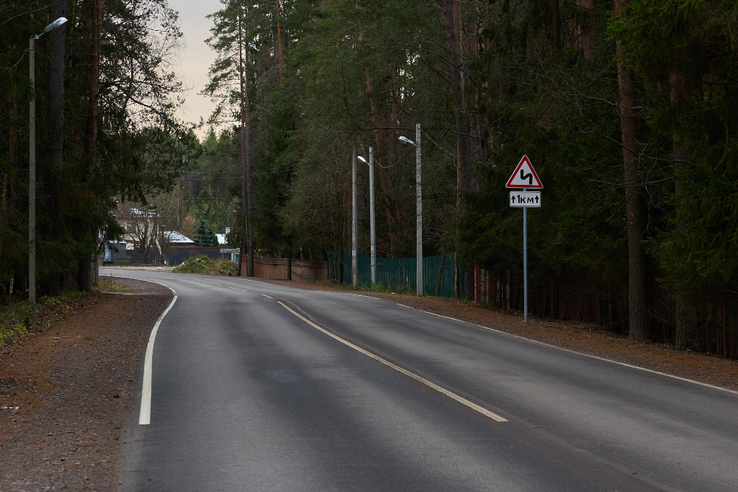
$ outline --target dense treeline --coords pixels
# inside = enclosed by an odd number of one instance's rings
[[[514,309],[522,308],[521,210],[509,208],[505,182],[522,155],[527,153],[544,184],[542,208],[529,211],[529,292],[533,315],[588,320],[638,340],[653,340],[738,358],[738,125],[738,58],[738,7],[734,2],[713,0],[314,0],[222,1],[222,9],[210,15],[212,37],[207,41],[217,54],[205,92],[220,102],[210,122],[225,129],[196,143],[172,119],[179,88],[167,60],[177,40],[176,14],[161,0],[135,2],[90,0],[55,6],[21,1],[0,3],[0,86],[0,134],[2,177],[0,274],[22,284],[27,253],[27,107],[31,97],[24,54],[28,39],[67,8],[68,26],[43,36],[38,44],[39,182],[41,279],[51,293],[94,250],[97,231],[113,227],[105,212],[114,196],[150,201],[185,233],[204,217],[218,233],[231,226],[231,241],[246,253],[322,259],[328,251],[351,250],[351,168],[353,144],[365,158],[371,146],[376,164],[377,256],[410,257],[415,255],[415,148],[398,140],[401,135],[414,140],[416,123],[422,126],[424,255],[452,253],[467,282],[458,284],[458,296],[474,297],[482,270],[491,303]],[[368,168],[359,164],[360,253],[369,253]],[[60,38],[65,42],[63,64],[53,61]],[[187,175],[172,191],[171,180],[187,166]],[[58,101],[59,73],[63,74],[63,100]],[[244,275],[254,272],[248,261]]]
[[[29,119],[36,119],[36,244],[38,295],[53,295],[70,286],[85,290],[91,287],[91,261],[97,252],[100,234],[105,231],[113,238],[122,232],[108,211],[115,206],[113,199],[145,201],[148,194],[171,188],[175,176],[199,146],[193,134],[186,134],[173,117],[181,87],[170,66],[181,35],[176,23],[177,15],[163,0],[126,1],[122,0],[72,0],[59,2],[16,0],[0,2],[0,193],[0,278],[7,294],[12,280],[15,292],[25,293],[29,276]],[[33,94],[29,69],[29,40],[44,32],[46,26],[63,16],[68,22],[38,37],[34,48],[36,89]],[[35,112],[30,113],[29,102],[35,98]]]
[[[241,201],[239,234],[245,248],[282,256],[323,257],[328,250],[351,250],[351,145],[365,158],[372,147],[377,164],[377,255],[402,258],[415,255],[414,148],[397,140],[402,135],[412,139],[417,122],[423,129],[424,254],[457,253],[458,266],[468,273],[458,295],[473,296],[475,269],[484,269],[494,304],[521,308],[521,211],[509,208],[505,182],[522,155],[527,153],[544,183],[543,206],[529,213],[530,294],[533,314],[585,319],[640,340],[650,339],[738,357],[737,301],[736,144],[738,9],[734,2],[711,0],[500,0],[496,1],[454,0],[275,0],[260,2],[223,1],[223,9],[213,15],[211,46],[219,52],[207,91],[222,102],[212,122],[235,122],[231,142],[240,142],[239,173]],[[360,165],[360,252],[369,254],[367,168]]]

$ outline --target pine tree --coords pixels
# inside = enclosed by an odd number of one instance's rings
[[[213,247],[218,246],[217,238],[212,232],[207,222],[202,215],[195,229],[194,240],[196,246],[203,247]]]

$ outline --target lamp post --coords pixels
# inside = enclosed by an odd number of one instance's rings
[[[36,299],[36,233],[35,228],[36,206],[36,171],[35,120],[35,41],[45,34],[67,22],[66,17],[60,17],[45,28],[43,32],[29,39],[29,73],[32,86],[32,98],[29,104],[29,242],[30,246],[29,255],[29,301],[35,303]]]
[[[358,272],[358,264],[357,249],[358,245],[357,228],[357,168],[356,164],[357,158],[355,142],[352,146],[352,284],[355,289],[359,287]]]
[[[369,161],[368,164],[364,157],[358,155],[357,159],[369,165],[370,196],[370,219],[371,255],[371,281],[372,285],[376,285],[376,244],[375,221],[375,205],[374,182],[374,169],[373,148],[369,147]]]
[[[423,289],[422,251],[422,197],[421,174],[421,126],[419,122],[416,126],[416,138],[415,142],[403,136],[398,137],[401,142],[415,146],[416,150],[416,223],[417,229],[416,236],[416,268],[417,272],[416,276],[417,290],[417,295],[423,295]]]

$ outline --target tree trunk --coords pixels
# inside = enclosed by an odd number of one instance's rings
[[[88,166],[90,177],[95,173],[95,159],[94,154],[98,131],[99,98],[98,94],[99,80],[100,50],[103,11],[102,0],[93,0],[92,27],[89,58],[90,59],[89,76],[88,101],[88,112],[86,126],[84,149],[89,162]],[[91,292],[93,280],[89,255],[83,255],[78,261],[78,290],[82,292]]]
[[[248,2],[243,2],[243,15],[240,19],[241,25],[239,31],[239,72],[241,96],[240,120],[241,130],[241,168],[242,172],[241,183],[241,195],[243,212],[242,223],[241,254],[242,264],[245,257],[247,264],[246,276],[253,277],[254,271],[253,246],[250,216],[252,207],[251,184],[250,137],[250,104],[248,90],[248,63],[249,59],[247,27],[248,17]],[[244,272],[240,272],[242,277]]]
[[[7,199],[11,194],[11,187],[9,181],[9,176],[10,172],[18,172],[19,159],[18,148],[18,131],[16,126],[17,118],[17,101],[11,92],[8,98],[9,114],[8,152],[9,160],[9,170],[3,172],[0,205],[0,258],[2,254],[4,233],[8,212],[8,203]]]
[[[88,113],[86,131],[85,151],[90,161],[90,169],[94,169],[93,154],[96,143],[98,130],[99,96],[98,97],[99,78],[100,50],[103,8],[102,7],[102,0],[94,0],[93,7],[93,19],[90,49],[90,55],[88,105]]]
[[[554,49],[559,50],[561,43],[561,26],[560,9],[559,0],[550,0],[552,15],[552,30],[551,34],[552,38],[552,42]]]
[[[344,282],[344,259],[343,248],[338,251],[339,262],[338,263],[338,282],[341,286]]]
[[[619,40],[617,44],[618,64],[619,104],[621,121],[621,138],[623,151],[626,203],[626,212],[629,276],[628,302],[629,316],[629,335],[632,340],[643,341],[648,333],[646,258],[644,241],[645,223],[641,182],[639,170],[638,143],[636,138],[638,122],[635,106],[634,74],[624,63],[625,48]],[[614,0],[616,15],[620,15],[627,0]]]
[[[371,75],[368,70],[365,70],[366,86],[366,90],[369,97],[370,107],[374,129],[374,139],[377,150],[375,153],[379,167],[380,182],[385,206],[385,215],[387,222],[387,227],[388,233],[387,237],[389,256],[394,258],[394,243],[392,233],[394,222],[391,204],[391,196],[389,171],[392,167],[392,155],[383,132],[377,130],[382,127],[380,119],[379,113],[373,93],[374,89]],[[391,129],[397,120],[397,114],[396,103],[393,96],[393,105],[392,114],[388,125]],[[394,69],[393,71],[393,92],[394,90]]]
[[[48,119],[50,126],[46,152],[49,161],[37,163],[37,174],[39,163],[42,167],[48,164],[47,178],[41,186],[42,190],[37,190],[37,197],[46,196],[46,200],[37,204],[37,214],[45,216],[43,222],[37,227],[38,233],[36,237],[37,273],[46,276],[41,283],[40,295],[59,296],[61,275],[59,274],[60,266],[52,263],[53,254],[48,250],[54,248],[53,240],[61,237],[63,233],[60,226],[63,222],[59,216],[61,193],[57,172],[63,168],[63,135],[64,115],[63,108],[64,96],[65,38],[66,26],[62,25],[49,32],[45,37],[51,50],[48,66]],[[51,7],[51,18],[55,19],[66,15],[66,2],[61,2]]]
[[[586,25],[579,27],[581,39],[581,45],[584,58],[591,61],[594,57],[594,53],[596,45],[595,36],[594,16],[591,14],[594,7],[594,0],[577,0],[577,5],[588,12],[587,19],[588,21]],[[616,2],[620,1],[627,2],[627,0],[616,0]]]
[[[278,58],[278,65],[280,73],[280,80],[282,80],[282,73],[284,66],[283,46],[282,35],[282,28],[281,21],[277,21],[277,45],[276,54]],[[281,19],[281,0],[276,0],[276,16]]]
[[[80,259],[78,263],[77,287],[80,292],[90,292],[92,289],[93,280],[92,261],[90,255],[86,255]]]
[[[452,99],[455,121],[455,129],[457,145],[457,206],[459,216],[465,209],[463,192],[472,191],[472,171],[469,156],[469,140],[465,120],[465,109],[464,76],[462,68],[462,52],[460,6],[455,0],[441,0],[446,34],[446,40],[449,57],[449,70],[451,85]],[[467,275],[465,283],[466,297],[473,296],[473,275]]]
[[[51,271],[53,272],[47,272],[44,279],[40,282],[40,288],[39,290],[42,296],[55,297],[59,296],[61,292],[60,284],[61,278],[61,274]]]
[[[445,265],[447,256],[445,252],[443,254],[436,280],[435,295],[436,297],[440,297],[441,293],[441,284]]]
[[[64,114],[63,110],[64,94],[65,43],[66,26],[63,25],[54,29],[47,34],[52,51],[49,62],[49,113],[51,124],[49,147],[49,158],[54,169],[61,169],[63,165],[62,159],[63,155],[63,136]],[[66,16],[66,1],[61,1],[51,8],[52,19],[56,19],[62,16]]]
[[[689,333],[696,328],[698,323],[696,309],[688,294],[681,292],[676,295],[675,316],[676,331],[675,336],[675,348],[683,349],[687,348],[689,343]],[[677,179],[675,183],[675,194],[679,197],[684,197],[688,194],[686,188],[679,179],[679,171],[685,170],[688,154],[679,144],[677,135],[675,131],[672,136],[673,148],[673,166]],[[686,100],[683,74],[674,69],[670,75],[670,101],[673,107],[679,108],[680,102]],[[677,205],[677,231],[681,234],[686,233],[686,229],[681,219],[680,209]]]

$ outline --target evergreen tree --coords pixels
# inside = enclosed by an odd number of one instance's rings
[[[738,76],[738,35],[738,7],[732,2],[695,2],[680,0],[670,2],[634,1],[613,26],[613,31],[622,38],[627,49],[627,61],[640,79],[649,98],[646,122],[654,135],[649,144],[654,150],[653,155],[668,178],[669,186],[664,188],[664,204],[670,222],[662,226],[659,235],[650,244],[665,274],[662,283],[674,296],[676,333],[674,342],[680,348],[701,346],[702,326],[710,323],[712,307],[722,299],[731,298],[738,287],[738,243],[735,239],[738,226],[734,212],[738,197],[736,156],[738,151],[735,116],[738,105],[734,94]],[[726,301],[726,311],[722,318],[725,341],[720,344],[724,355],[738,356],[738,312],[732,311],[733,301]]]
[[[149,191],[169,188],[186,152],[180,147],[177,159],[160,159],[163,154],[150,151],[163,145],[174,147],[190,138],[172,118],[176,107],[173,95],[182,89],[169,66],[180,35],[175,14],[164,0],[145,0],[141,2],[55,2],[50,10],[35,2],[23,0],[0,5],[0,24],[4,33],[0,40],[0,167],[1,178],[0,275],[3,282],[16,275],[18,287],[28,275],[25,262],[18,259],[28,252],[27,221],[16,220],[27,215],[27,170],[20,164],[28,161],[24,151],[30,147],[20,124],[30,119],[26,109],[32,96],[36,98],[37,160],[37,275],[41,295],[55,295],[64,284],[90,289],[90,256],[96,252],[100,231],[118,231],[109,213],[114,197],[143,200]],[[58,14],[70,18],[68,23],[36,43],[37,71],[37,92],[30,95],[24,52],[29,38],[39,33]]]
[[[212,232],[207,222],[202,215],[195,229],[194,240],[196,246],[205,247],[213,247],[218,246],[217,238]]]

